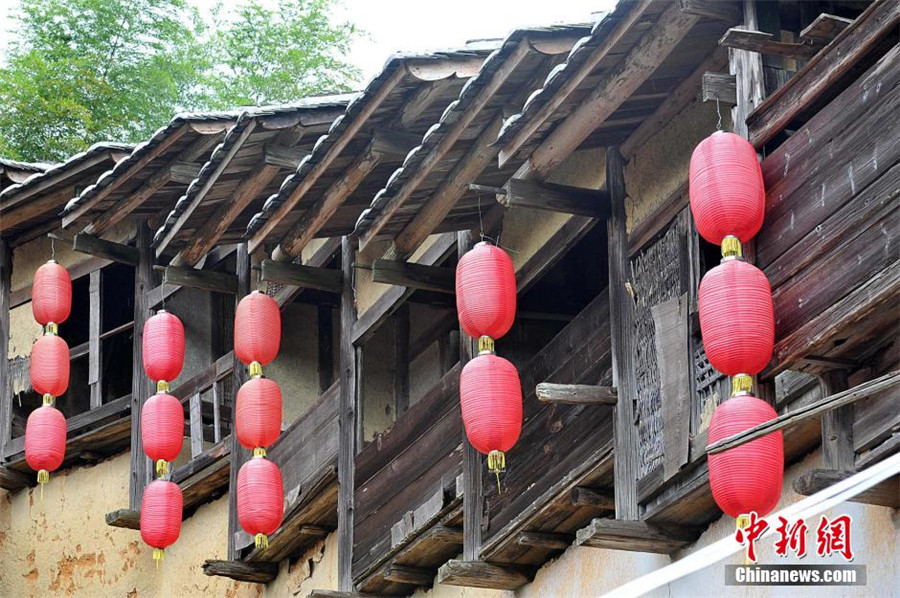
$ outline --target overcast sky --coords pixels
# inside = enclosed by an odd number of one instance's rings
[[[359,40],[352,49],[350,60],[362,69],[365,80],[378,73],[388,55],[396,51],[423,51],[457,47],[472,39],[503,37],[512,30],[523,26],[594,21],[593,13],[610,9],[616,0],[563,0],[539,2],[535,0],[452,0],[440,2],[425,0],[343,0],[343,7],[338,17],[351,20],[368,33],[367,38]],[[10,20],[21,0],[0,0],[0,53],[5,47],[9,36]],[[204,13],[216,0],[189,0]]]

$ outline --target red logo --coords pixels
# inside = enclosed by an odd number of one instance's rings
[[[822,556],[830,556],[835,553],[842,555],[848,562],[853,560],[850,531],[851,531],[851,518],[847,515],[836,517],[829,522],[828,518],[823,515],[816,529],[817,547],[817,555]]]

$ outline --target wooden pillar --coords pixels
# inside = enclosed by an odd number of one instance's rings
[[[334,381],[333,369],[334,361],[333,322],[332,306],[327,304],[320,304],[317,308],[318,357],[317,365],[320,393],[323,393],[330,388]]]
[[[410,334],[409,305],[405,302],[397,311],[394,316],[395,320],[395,363],[394,384],[395,418],[399,416],[409,408],[409,364],[410,356],[409,352]]]
[[[736,76],[736,105],[732,108],[733,129],[735,133],[748,139],[748,129],[746,123],[746,118],[765,98],[763,63],[761,54],[744,50],[729,49],[729,59],[730,73]],[[744,17],[743,28],[757,30],[756,0],[744,0],[743,5]]]
[[[101,295],[102,269],[96,269],[89,274],[89,371],[88,382],[90,386],[90,409],[96,409],[102,405],[102,342],[100,337],[102,330],[102,302]]]
[[[143,404],[152,393],[152,381],[145,375],[142,356],[143,334],[144,325],[149,316],[149,310],[146,293],[154,287],[152,270],[154,255],[151,246],[152,234],[146,222],[142,219],[137,226],[136,246],[139,253],[139,261],[135,270],[134,285],[134,314],[131,416],[131,472],[129,505],[131,510],[139,510],[144,488],[152,478],[153,469],[151,461],[144,453],[142,445],[140,416]]]
[[[10,332],[10,299],[12,264],[12,250],[5,238],[0,238],[0,462],[5,460],[7,446],[11,438],[12,396],[9,375],[8,348]]]
[[[357,414],[359,391],[357,371],[359,352],[353,343],[353,328],[357,317],[353,287],[353,264],[355,256],[354,240],[345,236],[342,240],[342,253],[343,289],[341,297],[340,348],[340,388],[338,477],[339,484],[338,501],[338,589],[343,592],[354,592],[352,576],[353,535],[354,519],[355,461],[357,438]]]
[[[622,520],[639,520],[637,492],[638,442],[633,410],[636,399],[636,386],[634,368],[633,316],[634,304],[627,286],[629,269],[628,238],[626,227],[624,168],[624,159],[616,145],[606,149],[606,183],[610,198],[611,212],[608,222],[608,241],[610,324],[614,385],[617,389],[617,402],[615,420],[614,463],[616,518]]]
[[[463,480],[464,534],[463,561],[479,561],[482,541],[483,501],[483,491],[482,482],[483,466],[481,454],[470,444],[463,425],[462,434],[463,456]],[[477,355],[477,340],[469,337],[460,329],[460,366],[463,367]],[[460,231],[457,236],[457,250],[460,258],[475,245],[474,235],[468,231]]]
[[[246,542],[238,542],[238,536],[244,533],[240,527],[237,516],[237,477],[240,467],[245,463],[249,456],[249,451],[241,446],[232,420],[229,487],[228,560],[238,560],[242,546]],[[235,272],[238,280],[235,296],[235,310],[240,300],[250,292],[250,260],[246,241],[238,245],[236,256]],[[235,413],[237,393],[241,386],[248,378],[244,365],[238,358],[235,352],[233,366],[233,398],[231,405],[233,418]]]
[[[822,415],[822,448],[823,468],[842,471],[855,471],[855,454],[853,444],[853,433],[854,405],[851,404],[828,411]],[[823,387],[823,396],[829,396],[850,389],[847,370],[830,370],[819,377]]]

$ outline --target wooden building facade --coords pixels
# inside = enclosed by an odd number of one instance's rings
[[[27,381],[28,350],[37,333],[30,318],[30,273],[53,253],[73,276],[73,318],[59,331],[72,348],[72,384],[60,403],[69,425],[66,468],[128,458],[126,489],[102,515],[116,534],[136,534],[141,496],[152,469],[140,446],[140,407],[153,390],[140,367],[142,322],[163,306],[183,318],[189,358],[172,391],[184,404],[186,446],[171,475],[185,495],[183,543],[216,547],[212,554],[181,553],[197,576],[199,567],[230,595],[407,596],[441,585],[545,595],[559,557],[592,548],[677,558],[704,542],[722,515],[711,496],[707,462],[709,416],[731,389],[705,357],[697,314],[698,281],[719,259],[718,248],[699,237],[688,206],[687,164],[693,147],[720,125],[748,138],[760,155],[767,195],[765,225],[747,252],[772,283],[776,317],[775,357],[756,381],[756,392],[783,414],[786,464],[803,468],[784,493],[811,494],[899,452],[898,332],[900,165],[900,5],[890,0],[775,1],[623,0],[595,23],[524,29],[449,52],[393,56],[361,92],[233,112],[180,115],[138,147],[100,144],[58,166],[0,161],[0,484],[15,499],[35,484],[23,456],[24,417],[40,402]],[[517,323],[496,347],[521,373],[525,422],[499,486],[465,436],[459,404],[459,372],[478,350],[459,328],[453,294],[457,259],[483,239],[507,248],[514,264],[518,295]],[[282,308],[283,351],[267,371],[285,390],[282,436],[268,453],[284,474],[284,522],[266,547],[257,548],[236,522],[236,471],[250,456],[232,433],[233,396],[247,374],[232,349],[234,307],[254,287],[271,295]],[[858,499],[869,509],[900,508],[898,475]],[[124,580],[80,581],[71,587],[103,593],[139,578],[128,572]],[[215,511],[223,533],[208,541],[202,529]],[[197,591],[196,580],[145,593]]]

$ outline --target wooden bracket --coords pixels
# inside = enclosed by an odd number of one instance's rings
[[[530,582],[533,576],[533,571],[523,567],[493,564],[480,561],[464,561],[455,559],[449,561],[440,567],[436,580],[438,584],[469,587],[508,590],[514,590]]]
[[[614,406],[617,402],[617,392],[615,387],[575,384],[559,384],[543,382],[536,386],[536,394],[539,401],[543,402],[552,403],[582,405],[589,404]]]
[[[341,293],[343,285],[343,276],[340,271],[317,267],[301,265],[288,262],[280,262],[273,260],[263,260],[260,280],[285,284],[300,287],[314,289],[335,293]]]
[[[522,207],[606,219],[610,213],[609,194],[604,190],[596,190],[515,178],[511,178],[504,187],[505,194],[497,195],[497,201],[507,208],[516,207]]]
[[[576,487],[571,490],[571,502],[573,506],[591,506],[615,511],[615,500],[613,495],[603,493],[593,489],[584,487]]]
[[[110,512],[105,515],[106,524],[110,526],[135,530],[140,530],[140,511],[129,509],[119,509],[114,511]]]
[[[854,20],[823,13],[822,13],[808,26],[800,32],[799,38],[802,40],[809,40],[825,44],[829,43],[841,32],[851,24]]]
[[[384,578],[388,581],[418,586],[430,586],[434,580],[434,575],[431,570],[410,566],[394,564],[387,565],[387,567],[384,571]]]
[[[802,475],[793,482],[793,491],[805,496],[809,496],[818,492],[850,477],[856,473],[855,471],[842,471],[827,469],[815,469]],[[900,476],[894,476],[848,499],[848,501],[887,507],[895,509],[900,508]]]
[[[265,584],[274,580],[278,573],[278,563],[272,562],[252,562],[221,560],[206,560],[202,566],[205,575],[227,577],[239,581]]]
[[[376,259],[372,265],[372,281],[380,283],[391,284],[419,290],[426,290],[450,294],[455,294],[455,272],[453,268],[426,265],[394,260]]]
[[[737,105],[736,84],[736,76],[725,73],[719,73],[707,72],[703,74],[702,85],[702,101],[705,102],[719,100],[722,104]]]
[[[591,524],[577,532],[575,545],[618,550],[669,554],[696,540],[701,530],[683,526],[658,526],[642,521],[607,519],[594,519]]]
[[[78,252],[132,266],[137,266],[139,259],[139,253],[138,248],[102,239],[83,233],[76,234],[70,240],[54,232],[47,236],[71,243],[74,250]]]
[[[791,58],[810,58],[816,54],[824,47],[821,43],[811,40],[806,43],[793,43],[777,41],[773,34],[760,31],[755,31],[737,28],[730,28],[719,41],[719,45],[733,49],[757,52],[762,54],[783,56]]]
[[[520,532],[516,538],[517,545],[547,550],[565,550],[571,545],[575,538],[574,534],[535,532]]]
[[[235,295],[237,287],[237,277],[233,274],[176,266],[154,266],[154,269],[164,271],[164,279],[167,285],[186,287]]]
[[[36,479],[33,475],[29,475],[19,471],[5,467],[0,467],[0,488],[13,491],[28,487],[32,487],[36,485]]]

